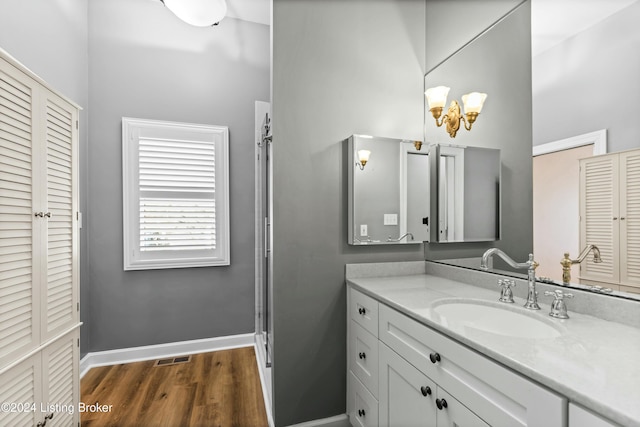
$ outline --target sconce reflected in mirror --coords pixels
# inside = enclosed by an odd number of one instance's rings
[[[462,96],[462,101],[464,106],[465,116],[461,116],[461,111],[459,103],[455,100],[452,101],[445,115],[440,119],[450,88],[445,86],[438,86],[427,89],[425,93],[430,111],[434,118],[438,127],[446,123],[446,129],[452,139],[455,137],[462,121],[466,130],[470,131],[480,112],[487,97],[486,93],[473,92]]]
[[[358,153],[358,157],[359,161],[355,164],[361,169],[359,170],[363,170],[370,157],[371,151],[369,150],[359,150]]]

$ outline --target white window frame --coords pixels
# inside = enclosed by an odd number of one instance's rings
[[[230,265],[229,206],[229,146],[228,127],[151,120],[122,117],[123,181],[123,226],[124,270],[137,270],[221,266]],[[215,221],[216,249],[186,250],[167,250],[154,252],[140,251],[140,193],[139,170],[139,142],[141,138],[179,140],[184,139],[188,140],[211,141],[215,148]]]

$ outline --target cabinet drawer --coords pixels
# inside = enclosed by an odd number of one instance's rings
[[[351,329],[350,338],[351,340],[350,353],[350,369],[373,395],[376,398],[378,394],[378,339],[353,320],[350,321]]]
[[[357,378],[352,372],[349,372],[350,389],[350,395],[348,396],[349,418],[351,425],[355,427],[378,427],[378,402],[374,397]]]
[[[430,378],[491,426],[517,427],[515,426],[566,427],[566,399],[546,389],[474,351],[393,309],[380,304],[380,340],[396,351],[401,356]]]
[[[350,287],[350,301],[349,312],[351,318],[362,326],[376,337],[378,337],[378,302],[372,298],[357,291]]]

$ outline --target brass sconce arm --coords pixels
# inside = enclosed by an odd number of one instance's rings
[[[467,131],[471,130],[473,124],[476,120],[479,114],[475,112],[467,113],[464,117],[461,113],[460,105],[457,101],[453,100],[450,105],[445,115],[441,117],[443,109],[442,107],[434,107],[429,110],[434,118],[437,126],[440,127],[444,124],[446,124],[446,129],[451,138],[455,138],[456,134],[460,127],[460,123],[464,122],[464,127]]]

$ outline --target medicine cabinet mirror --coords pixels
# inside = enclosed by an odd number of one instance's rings
[[[429,154],[427,148],[421,142],[390,138],[361,135],[353,135],[346,140],[348,147],[348,244],[355,245],[416,244],[429,240],[429,213],[430,209],[429,184]]]

